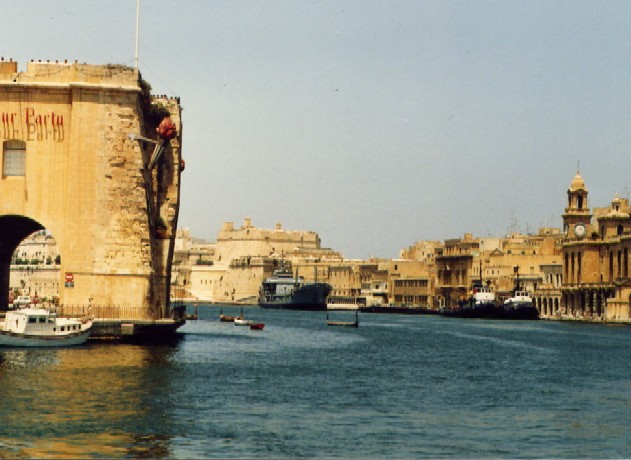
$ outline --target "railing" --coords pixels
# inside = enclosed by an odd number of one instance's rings
[[[145,307],[136,307],[120,305],[87,305],[60,305],[56,307],[56,311],[59,316],[66,317],[91,317],[95,319],[130,319],[151,320],[160,319],[160,312],[150,310]]]

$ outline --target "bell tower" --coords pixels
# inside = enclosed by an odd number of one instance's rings
[[[578,170],[567,191],[568,199],[568,205],[565,209],[565,213],[562,215],[563,221],[564,234],[568,238],[581,238],[586,235],[587,229],[590,225],[592,216],[587,202],[588,190]]]

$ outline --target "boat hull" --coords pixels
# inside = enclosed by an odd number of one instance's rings
[[[531,303],[524,303],[522,304],[513,304],[504,306],[504,315],[505,319],[522,320],[535,320],[539,319],[539,313],[536,307]]]
[[[287,309],[313,311],[323,311],[327,310],[327,297],[331,290],[330,284],[322,283],[312,283],[293,290],[291,293],[283,295],[267,295],[259,299],[259,304],[262,308],[275,309]]]
[[[46,336],[19,334],[4,331],[0,331],[0,347],[64,347],[81,345],[87,342],[92,330],[85,330],[75,334],[52,336]]]
[[[419,315],[437,315],[441,313],[437,310],[434,310],[424,307],[391,306],[383,305],[377,305],[373,306],[363,307],[358,310],[364,313],[379,313],[396,314]]]

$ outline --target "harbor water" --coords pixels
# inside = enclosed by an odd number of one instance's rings
[[[199,319],[180,328],[180,340],[168,345],[116,345],[97,343],[66,349],[0,349],[0,458],[30,457],[65,458],[345,458],[614,458],[631,457],[631,327],[542,321],[517,322],[383,314],[359,314],[360,328],[327,327],[326,313],[243,308],[246,318],[266,323],[262,332],[218,321],[220,306],[198,306]],[[355,320],[351,312],[331,312],[331,320]],[[222,306],[223,313],[238,314],[240,307]]]

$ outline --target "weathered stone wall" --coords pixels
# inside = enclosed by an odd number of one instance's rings
[[[167,142],[163,155],[152,172],[145,167],[155,144],[131,139],[132,134],[158,139],[155,132],[147,132],[141,104],[140,76],[137,70],[122,66],[100,66],[60,63],[29,63],[26,72],[18,72],[15,63],[0,63],[0,140],[16,139],[26,143],[26,170],[24,176],[1,176],[0,181],[0,215],[14,215],[32,219],[51,232],[57,241],[62,263],[61,276],[72,275],[72,283],[61,282],[60,301],[64,304],[120,305],[147,308],[155,318],[166,315],[169,296],[169,272],[179,204],[179,180],[181,169],[180,136]],[[166,106],[181,134],[179,100],[165,99],[159,102]],[[158,236],[151,211],[162,217],[166,225],[166,230]]]

